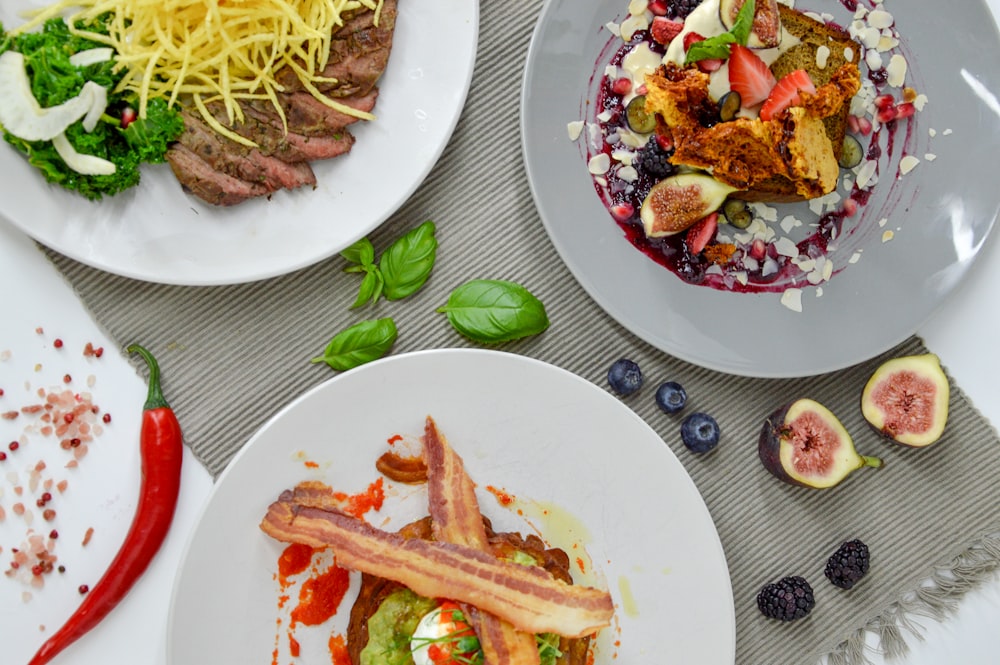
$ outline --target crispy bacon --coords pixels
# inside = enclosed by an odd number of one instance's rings
[[[264,532],[279,541],[332,548],[340,565],[395,581],[426,597],[444,597],[472,605],[507,621],[522,631],[532,633],[551,632],[568,637],[582,637],[609,625],[614,609],[610,593],[595,588],[569,585],[554,579],[544,570],[498,559],[491,554],[456,544],[404,538],[400,535],[379,530],[363,521],[335,510],[324,510],[295,503],[293,491],[285,491],[269,508],[260,526]]]
[[[385,476],[395,481],[410,484],[419,484],[427,481],[428,470],[423,460],[419,457],[404,457],[392,452],[386,452],[376,460],[376,469]]]
[[[490,552],[490,547],[476,496],[474,483],[465,470],[463,461],[437,429],[435,421],[428,415],[425,425],[423,454],[428,472],[428,500],[434,536],[440,541],[466,545],[482,552]],[[466,603],[462,603],[462,608],[478,636],[483,653],[485,665],[539,665],[540,658],[534,636],[530,633],[520,632],[511,624]]]

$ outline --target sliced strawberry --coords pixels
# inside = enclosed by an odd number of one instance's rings
[[[682,31],[684,26],[683,22],[670,19],[664,16],[655,16],[652,21],[650,33],[654,41],[663,45],[667,45]]]
[[[801,103],[800,90],[815,95],[816,89],[807,71],[799,69],[788,73],[780,79],[774,87],[762,106],[760,112],[760,118],[765,121],[769,120],[779,113],[787,108]]]
[[[701,219],[688,229],[685,238],[685,243],[690,253],[696,256],[702,252],[714,236],[718,225],[718,213],[714,212],[709,215]]]
[[[706,73],[711,73],[720,69],[725,62],[723,59],[709,59],[707,58],[697,61],[697,65],[700,70]]]
[[[776,79],[762,59],[748,47],[733,43],[730,47],[729,72],[729,80],[731,89],[739,93],[743,108],[756,106],[766,100],[776,84]]]
[[[690,31],[684,35],[683,40],[683,45],[685,52],[690,49],[691,45],[697,42],[704,41],[705,37],[693,31]]]
[[[668,8],[666,0],[651,0],[648,4],[647,9],[655,16],[665,16],[668,12]]]

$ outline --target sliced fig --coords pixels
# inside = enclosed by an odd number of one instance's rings
[[[728,195],[737,190],[704,173],[690,172],[668,177],[652,187],[643,202],[640,213],[646,235],[651,238],[668,236],[684,231],[709,214],[719,209]]]
[[[750,34],[746,46],[753,48],[772,48],[779,45],[781,37],[781,26],[777,0],[756,0],[754,8],[754,16]],[[720,0],[720,19],[727,30],[732,30],[739,12],[747,0]]]
[[[758,452],[763,466],[779,479],[789,484],[820,489],[832,487],[844,480],[850,473],[865,466],[881,467],[883,463],[880,458],[863,456],[856,452],[852,438],[837,417],[819,402],[806,398],[801,398],[776,410],[764,422],[759,439]]]
[[[936,442],[942,436],[948,416],[950,389],[948,380],[936,355],[929,353],[892,359],[879,366],[868,381],[863,391],[861,403],[862,412],[866,420],[884,436],[902,444],[913,447],[924,447]]]

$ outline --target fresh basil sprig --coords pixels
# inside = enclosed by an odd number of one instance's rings
[[[397,327],[391,317],[374,320],[366,320],[353,325],[337,334],[332,338],[322,355],[311,359],[312,363],[324,362],[332,368],[341,371],[353,368],[381,357],[391,348],[398,335]]]
[[[736,43],[745,46],[751,33],[755,10],[755,0],[746,0],[738,12],[732,29],[728,32],[691,44],[686,55],[685,64],[689,64],[706,59],[724,59],[730,56],[730,44]]]
[[[357,308],[368,302],[375,303],[383,295],[389,300],[398,300],[413,294],[421,288],[429,277],[435,263],[438,244],[435,236],[436,228],[432,221],[427,221],[394,241],[376,264],[374,247],[367,238],[363,238],[340,253],[351,264],[344,271],[350,273],[364,273],[357,298],[351,308]]]
[[[427,221],[398,239],[381,255],[379,267],[384,283],[384,295],[389,300],[397,300],[407,297],[420,289],[429,277],[435,262],[438,243],[435,235],[436,227],[432,221]]]
[[[542,332],[550,325],[543,303],[523,286],[509,281],[493,280],[472,280],[456,288],[450,295],[445,305],[436,310],[441,313],[445,313],[452,326],[461,334],[474,341],[490,344],[515,340]]]

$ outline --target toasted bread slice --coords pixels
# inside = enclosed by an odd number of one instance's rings
[[[706,114],[706,107],[715,104],[708,96],[708,76],[696,68],[665,65],[647,79],[647,110],[658,114],[658,132],[669,133],[676,148],[671,160],[674,164],[709,171],[719,180],[742,191],[735,196],[747,200],[776,202],[806,200],[824,195],[835,188],[839,177],[838,161],[846,131],[851,99],[860,88],[860,75],[855,63],[860,49],[846,33],[779,4],[782,26],[799,40],[770,66],[777,80],[792,70],[805,69],[817,88],[816,96],[803,94],[803,104],[790,108],[771,120],[739,118],[705,127],[701,120]]]

